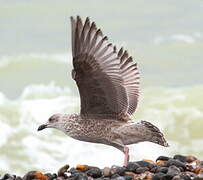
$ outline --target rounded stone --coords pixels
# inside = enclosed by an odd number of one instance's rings
[[[156,171],[156,173],[162,172],[162,173],[166,174],[168,171],[168,167],[158,167]]]
[[[155,160],[158,161],[159,160],[168,161],[170,158],[166,156],[160,156]]]
[[[101,169],[100,169],[97,167],[89,167],[89,170],[86,171],[87,176],[90,176],[94,178],[98,178],[102,176],[102,172]]]
[[[23,179],[19,176],[18,176],[14,179],[17,180],[21,180]]]
[[[144,167],[151,168],[155,167],[155,164],[149,163],[151,162],[143,161],[138,161],[136,162],[140,167]]]
[[[80,164],[76,166],[76,169],[82,172],[84,172],[88,170],[89,168],[89,166],[87,165],[80,165]]]
[[[185,175],[180,175],[180,177],[184,180],[192,180],[189,176]]]
[[[129,162],[127,166],[126,165],[126,169],[127,171],[136,172],[136,169],[141,166],[135,162]]]
[[[186,162],[186,156],[181,155],[177,154],[179,155],[176,155],[172,158],[175,159],[176,159],[182,162]]]
[[[158,160],[157,159],[156,164],[160,166],[164,166],[165,165],[167,161],[162,160]]]
[[[171,176],[172,177],[173,177],[180,174],[180,172],[181,172],[179,168],[173,165],[169,167],[168,170],[167,175]]]
[[[166,174],[165,174],[161,172],[157,173],[152,177],[152,180],[162,180]]]
[[[1,178],[1,180],[14,179],[15,179],[13,176],[8,173],[4,174]]]
[[[128,176],[124,176],[125,180],[132,180],[133,178],[133,176],[127,175]]]
[[[82,171],[75,169],[77,168],[71,168],[68,172],[72,174],[77,174],[81,172]]]
[[[193,156],[187,156],[186,158],[186,162],[191,163],[196,160],[197,160],[197,158]]]
[[[150,170],[149,169],[148,167],[140,167],[136,169],[136,173],[140,174],[145,172]]]
[[[78,180],[88,180],[88,176],[84,173],[77,173],[73,175],[71,179],[70,177],[69,179]]]
[[[57,178],[57,176],[54,172],[54,174],[49,173],[44,174],[48,177],[48,180],[55,180],[53,179]]]
[[[111,176],[111,179],[116,179],[120,177],[122,177],[118,174],[115,174]]]
[[[185,164],[182,162],[178,160],[173,159],[169,159],[166,163],[166,167],[167,165],[168,167],[173,165],[177,167],[183,167],[181,168],[186,169],[186,164]]]
[[[110,172],[111,175],[118,174],[121,176],[123,176],[125,172],[126,168],[125,167],[115,166],[115,165],[111,167]]]
[[[159,167],[154,167],[150,169],[150,172],[155,173],[156,173],[156,172],[158,168]]]
[[[69,169],[69,165],[66,165],[64,166],[59,169],[57,174],[59,175],[57,176],[64,176],[68,169]]]
[[[109,167],[105,167],[105,169],[104,167],[102,171],[103,173],[104,178],[105,177],[109,177],[110,175],[110,168]]]

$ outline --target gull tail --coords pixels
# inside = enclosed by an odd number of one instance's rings
[[[145,126],[147,129],[151,131],[152,135],[152,137],[150,139],[151,142],[167,147],[169,147],[169,145],[164,137],[163,133],[154,125],[149,122],[145,121],[141,121],[141,124]]]

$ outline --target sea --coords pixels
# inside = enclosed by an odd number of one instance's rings
[[[80,99],[77,87],[71,76],[72,64],[70,22],[70,16],[80,15],[83,20],[88,16],[91,20],[96,22],[98,28],[102,29],[103,33],[109,37],[109,41],[119,47],[124,47],[137,63],[141,76],[141,90],[138,108],[132,117],[136,123],[142,120],[149,121],[161,129],[169,143],[170,147],[166,148],[149,142],[144,142],[130,146],[130,157],[131,161],[146,159],[155,160],[159,155],[172,156],[176,154],[191,155],[203,160],[203,22],[203,0],[192,1],[186,0],[157,0],[153,1],[143,0],[122,0],[100,1],[88,0],[84,1],[76,0],[5,0],[0,0],[0,175],[6,172],[14,174],[22,175],[31,170],[35,170],[43,172],[55,172],[66,163],[72,166],[79,164],[86,164],[101,167],[116,165],[122,165],[124,157],[123,153],[112,147],[104,145],[88,143],[75,140],[54,129],[48,129],[38,132],[37,127],[46,122],[51,115],[57,113],[80,113]]]

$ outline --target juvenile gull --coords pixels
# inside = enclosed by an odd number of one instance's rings
[[[72,47],[73,63],[72,78],[75,80],[79,90],[81,102],[81,109],[80,114],[55,114],[51,116],[46,124],[39,126],[38,131],[47,128],[55,128],[60,130],[69,136],[75,139],[88,142],[99,143],[110,145],[120,150],[125,154],[124,165],[127,165],[129,158],[129,149],[126,145],[134,144],[139,142],[148,141],[164,146],[169,146],[163,135],[157,127],[145,120],[135,124],[130,116],[134,113],[137,107],[139,92],[139,81],[140,77],[137,69],[137,65],[123,48],[117,51],[116,47],[109,43],[107,37],[103,35],[102,31],[96,27],[94,22],[91,23],[88,17],[86,19],[84,24],[78,15],[75,19],[71,16],[72,36]]]

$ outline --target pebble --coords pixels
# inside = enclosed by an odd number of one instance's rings
[[[197,158],[193,156],[187,156],[186,158],[186,162],[191,163],[196,160],[197,160]]]
[[[128,175],[123,177],[125,177],[125,180],[132,180],[134,178],[132,176]]]
[[[141,167],[146,167],[151,169],[151,168],[155,167],[155,164],[153,164],[147,161],[137,161],[136,163]]]
[[[186,164],[178,160],[173,159],[169,159],[166,163],[166,167],[167,165],[168,167],[173,165],[177,167],[183,167],[181,168],[186,169]]]
[[[57,173],[59,177],[62,176],[66,177],[65,173],[66,173],[69,168],[69,165],[66,165],[64,166],[58,170],[58,173]]]
[[[182,162],[186,162],[186,158],[188,157],[181,155],[177,154],[179,155],[176,155],[172,158],[175,159],[176,159]]]
[[[74,174],[71,178],[67,178],[70,180],[89,180],[87,175],[84,173],[78,173]]]
[[[103,167],[102,173],[103,171],[103,176],[106,177],[110,176],[110,168],[109,167],[105,167],[104,169]]]
[[[0,180],[95,180],[112,180],[110,179],[117,180],[203,180],[203,161],[199,160],[193,156],[186,156],[179,154],[173,156],[173,158],[165,156],[159,156],[156,160],[156,162],[149,160],[145,160],[130,162],[125,166],[118,166],[114,165],[111,167],[106,167],[102,169],[93,166],[83,165],[78,165],[74,168],[69,169],[69,165],[66,165],[59,169],[57,174],[53,173],[48,173],[44,174],[38,171],[30,171],[23,176],[23,178],[19,176],[13,175],[7,173],[0,177]]]
[[[166,174],[168,171],[168,167],[158,167],[156,171],[156,173],[161,172]]]
[[[7,173],[2,176],[4,177],[1,177],[1,180],[11,179],[15,179],[14,176],[11,175]]]
[[[181,172],[179,168],[173,165],[168,168],[168,171],[169,172],[165,173],[171,177],[173,177],[180,174],[180,172]]]
[[[136,172],[136,169],[141,166],[135,162],[129,162],[127,166],[126,165],[126,169],[127,171]]]
[[[156,173],[152,178],[152,180],[160,180],[165,179],[163,178],[167,175],[161,172],[158,173]]]
[[[166,156],[159,156],[156,160],[156,161],[160,160],[164,161],[168,161],[170,158]]]
[[[77,164],[76,169],[82,172],[84,172],[88,170],[89,168],[89,166],[87,165],[78,165]]]
[[[86,176],[90,176],[94,178],[98,178],[102,176],[102,172],[100,168],[96,167],[89,167],[89,171],[88,169],[85,173],[88,175]]]
[[[167,161],[161,160],[157,160],[156,163],[158,165],[165,165]]]
[[[117,174],[121,176],[123,176],[126,170],[126,168],[125,167],[115,166],[116,165],[112,166],[110,170],[110,174],[111,176],[115,174]]]
[[[144,173],[144,172],[149,170],[149,168],[145,167],[140,167],[136,169],[136,173],[139,174]]]

